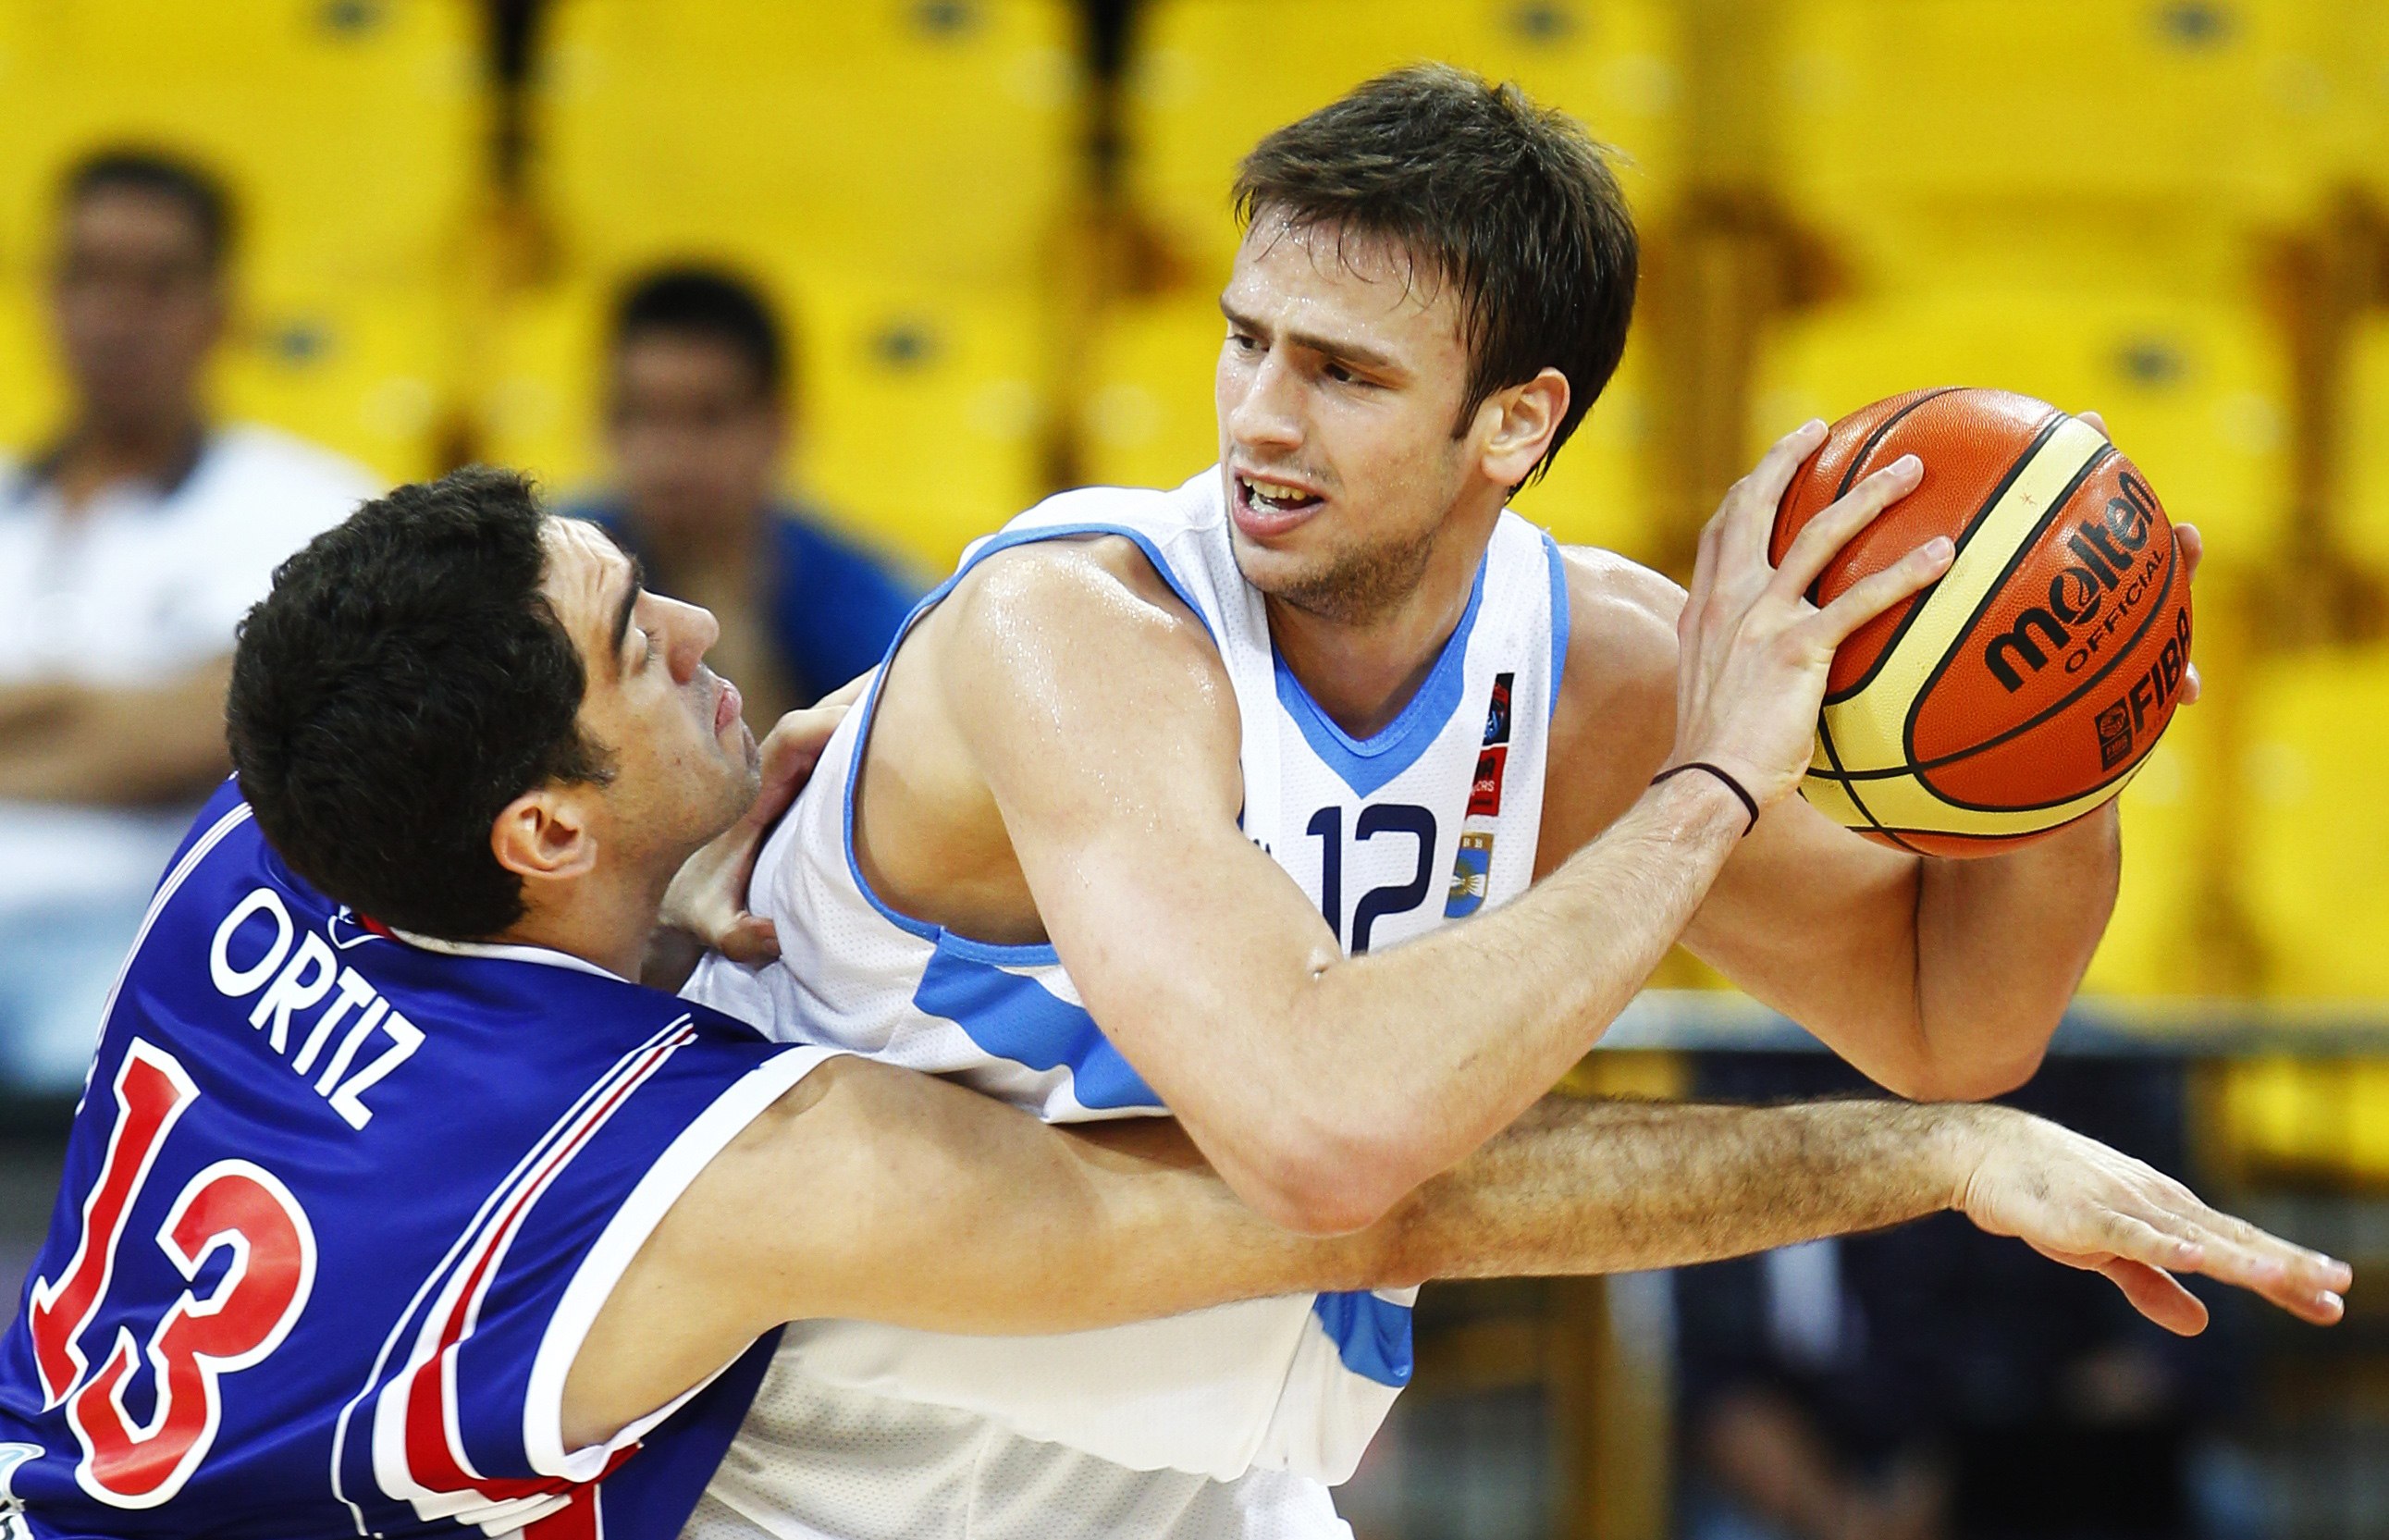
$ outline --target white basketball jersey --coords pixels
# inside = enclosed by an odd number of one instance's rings
[[[1216,468],[1171,492],[1092,488],[1054,497],[967,550],[956,577],[996,553],[1028,542],[1100,533],[1130,537],[1208,629],[1232,679],[1242,724],[1243,828],[1310,897],[1348,952],[1392,945],[1524,892],[1534,867],[1549,725],[1568,628],[1559,555],[1550,537],[1512,513],[1501,518],[1458,626],[1417,694],[1385,729],[1361,741],[1333,724],[1275,658],[1262,599],[1239,575]],[[775,1375],[979,1414],[1013,1431],[1140,1470],[1173,1469],[1230,1481],[1258,1466],[1335,1483],[1348,1476],[1412,1370],[1411,1301],[1410,1290],[1253,1301],[1134,1327],[1036,1340],[950,1337],[850,1322],[800,1323],[787,1330]],[[954,1079],[1055,1122],[1162,1113],[1161,1101],[1092,1020],[1052,947],[988,945],[896,913],[870,892],[852,855],[853,787],[878,693],[877,683],[833,738],[807,789],[760,854],[751,896],[782,937],[782,962],[756,970],[709,958],[689,993],[789,1038],[826,1044]]]

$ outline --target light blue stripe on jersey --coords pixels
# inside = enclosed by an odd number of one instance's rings
[[[1067,1067],[1078,1104],[1090,1110],[1163,1109],[1163,1102],[1118,1052],[1083,1007],[1059,998],[1034,980],[1007,969],[1058,968],[1058,956],[1051,945],[1002,945],[970,940],[891,908],[876,892],[861,869],[853,836],[857,785],[886,669],[885,661],[862,702],[862,719],[844,789],[843,827],[846,862],[857,891],[891,924],[936,945],[912,1000],[925,1014],[955,1022],[983,1051],[1041,1072]],[[1155,570],[1211,634],[1212,621],[1147,533],[1118,525],[1093,523],[1030,528],[999,533],[981,542],[952,575],[921,601],[889,647],[889,661],[913,627],[979,562],[1003,550],[1031,543],[1077,537],[1117,536],[1134,542]]]
[[[1359,797],[1369,796],[1410,768],[1438,737],[1459,710],[1465,685],[1467,648],[1483,597],[1489,556],[1480,560],[1466,610],[1426,680],[1394,720],[1366,740],[1352,738],[1319,708],[1279,654],[1274,656],[1275,691],[1285,713],[1297,724],[1313,751]]]
[[[1005,970],[994,958],[1004,954],[1025,954],[1023,960],[1048,967],[1055,961],[1052,947],[984,948],[947,934],[940,937],[913,996],[913,1005],[926,1015],[955,1021],[983,1051],[1042,1072],[1061,1067],[1071,1071],[1073,1094],[1080,1104],[1091,1110],[1162,1109],[1161,1099],[1116,1049],[1083,1007],[1059,998],[1034,979]]]
[[[1550,582],[1550,627],[1552,656],[1548,687],[1547,715],[1555,715],[1560,698],[1570,635],[1572,616],[1563,555],[1554,538],[1546,531],[1542,537],[1549,563]]]
[[[1344,1368],[1376,1383],[1396,1389],[1406,1387],[1413,1375],[1412,1309],[1365,1291],[1319,1294],[1314,1303],[1313,1313],[1335,1345]]]

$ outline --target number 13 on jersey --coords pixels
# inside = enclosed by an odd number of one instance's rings
[[[92,1370],[82,1341],[118,1278],[128,1221],[174,1127],[198,1098],[198,1087],[174,1056],[135,1038],[112,1084],[118,1110],[102,1167],[85,1201],[77,1249],[56,1278],[38,1278],[31,1292],[28,1327],[47,1405],[61,1405],[83,1452],[76,1480],[92,1497],[123,1508],[152,1508],[176,1495],[206,1457],[222,1420],[222,1378],[262,1362],[280,1344],[305,1308],[314,1279],[317,1246],[305,1213],[283,1182],[248,1160],[218,1160],[185,1181],[151,1238],[186,1283],[140,1344],[130,1323],[121,1323],[98,1369]],[[155,1405],[147,1418],[138,1419],[126,1407],[125,1388],[145,1367]],[[196,1290],[218,1251],[230,1255],[204,1299]]]

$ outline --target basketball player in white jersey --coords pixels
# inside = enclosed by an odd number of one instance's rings
[[[1904,1097],[1979,1098],[2028,1077],[2100,937],[2116,888],[2119,832],[2112,808],[2011,855],[1940,864],[1864,843],[1791,796],[1808,758],[1829,658],[1840,638],[1948,567],[1941,539],[1820,611],[1801,596],[1830,554],[1923,474],[1908,459],[1862,481],[1773,570],[1766,559],[1772,508],[1822,424],[1777,443],[1706,531],[1691,594],[1611,554],[1561,548],[1505,507],[1578,425],[1621,356],[1636,279],[1635,233],[1602,154],[1575,123],[1459,71],[1424,66],[1386,77],[1261,142],[1236,188],[1247,232],[1226,289],[1217,385],[1221,463],[1171,492],[1092,489],[1056,496],[976,547],[915,618],[757,867],[751,902],[777,925],[785,958],[760,970],[709,960],[691,993],[777,1030],[954,1077],[1054,1121],[1172,1114],[1242,1197],[1285,1226],[1324,1233],[1364,1227],[1522,1114],[1589,1048],[1678,940]],[[1027,1342],[958,1339],[843,1322],[795,1327],[691,1533],[803,1536],[1341,1535],[1325,1487],[1347,1477],[1412,1369],[1406,1290],[1258,1301],[1145,1326]],[[1642,1169],[1654,1230],[1705,1223],[1680,1198],[1704,1133],[1690,1125],[1674,1157]]]

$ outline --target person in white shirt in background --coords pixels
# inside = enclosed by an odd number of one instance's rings
[[[375,477],[330,452],[266,428],[211,423],[202,396],[206,364],[227,328],[232,209],[208,174],[168,155],[118,148],[83,160],[63,181],[49,302],[54,337],[70,391],[67,421],[19,464],[0,460],[0,1088],[37,1094],[72,1092],[81,1083],[107,995],[157,879],[198,800],[227,772],[222,706],[237,621],[268,589],[276,564],[379,489]]]

